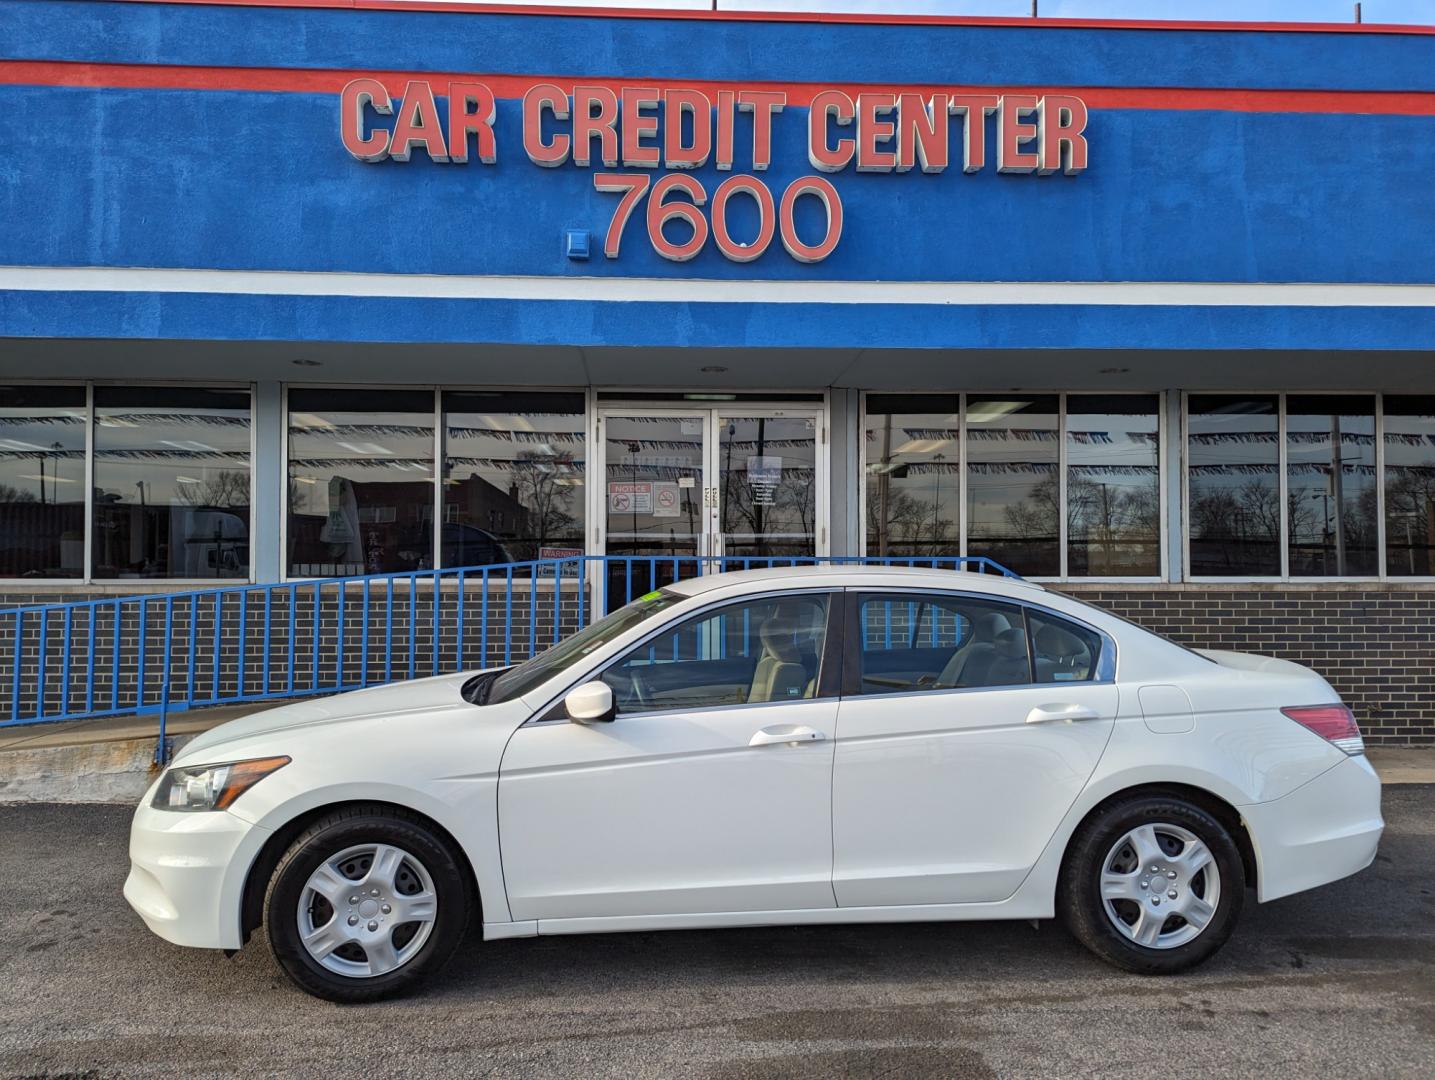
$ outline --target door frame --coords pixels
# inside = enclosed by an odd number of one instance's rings
[[[722,554],[714,548],[723,535],[718,490],[721,440],[718,425],[728,418],[793,418],[814,420],[814,557],[823,558],[830,550],[830,478],[831,472],[830,401],[825,393],[821,402],[773,403],[732,401],[697,403],[675,398],[671,406],[646,401],[629,406],[619,400],[593,404],[592,445],[588,506],[587,549],[590,554],[600,556],[607,554],[607,470],[608,444],[604,424],[610,416],[647,416],[677,419],[702,419],[703,425],[702,481],[705,518],[697,549],[700,556]]]

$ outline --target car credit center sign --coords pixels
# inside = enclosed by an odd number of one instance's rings
[[[593,173],[594,189],[619,196],[602,245],[607,259],[618,259],[625,227],[644,199],[648,239],[658,255],[680,263],[696,256],[711,238],[721,255],[738,263],[758,259],[777,236],[791,258],[813,264],[833,253],[842,235],[843,207],[836,187],[822,175],[800,176],[777,193],[754,174],[732,174],[711,193],[689,172],[712,161],[718,171],[731,172],[736,160],[738,112],[751,116],[750,169],[759,174],[771,164],[774,134],[789,97],[785,91],[736,88],[711,91],[643,86],[574,85],[571,95],[550,82],[530,86],[522,97],[523,149],[538,166],[650,171]],[[1066,94],[872,91],[852,95],[840,89],[822,89],[811,94],[806,135],[808,160],[817,172],[944,172],[959,155],[963,173],[981,172],[993,157],[997,173],[1076,174],[1087,168],[1087,108],[1080,98]],[[393,99],[383,81],[368,76],[350,81],[340,93],[341,137],[347,151],[360,162],[409,161],[416,147],[437,163],[494,165],[499,152],[494,133],[495,95],[483,82],[449,82],[445,96],[426,80],[408,80],[401,98]],[[758,213],[757,237],[741,243],[728,232],[727,203],[740,196],[755,201]],[[796,227],[795,204],[805,196],[819,200],[826,215],[821,237],[801,238]],[[688,226],[675,241],[664,228],[676,218]],[[391,127],[375,121],[392,116]]]

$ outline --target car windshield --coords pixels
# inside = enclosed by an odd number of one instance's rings
[[[554,646],[506,672],[496,680],[486,701],[491,704],[498,703],[523,695],[637,625],[687,599],[683,594],[663,589],[646,594]]]

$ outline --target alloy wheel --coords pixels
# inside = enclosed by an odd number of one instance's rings
[[[1193,832],[1171,823],[1152,823],[1132,828],[1116,841],[1101,864],[1100,893],[1106,916],[1121,934],[1138,945],[1154,949],[1173,949],[1196,939],[1213,920],[1220,902],[1221,876],[1210,848]]]
[[[297,914],[300,940],[310,956],[330,972],[352,978],[370,978],[393,972],[417,956],[432,932],[437,914],[437,896],[432,877],[420,861],[410,853],[392,845],[377,843],[348,847],[322,862],[310,875],[301,892]]]

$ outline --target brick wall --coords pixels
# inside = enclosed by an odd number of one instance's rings
[[[1191,646],[1254,652],[1290,659],[1318,670],[1356,711],[1369,743],[1435,745],[1435,586],[1365,585],[1069,585],[1061,589]],[[297,587],[293,636],[289,631],[289,590],[271,593],[268,683],[264,683],[264,592],[249,591],[244,606],[244,693],[288,688],[292,639],[296,689],[356,685],[367,666],[368,681],[384,681],[387,655],[394,680],[408,676],[411,639],[415,676],[431,675],[434,666],[433,593],[422,587],[411,599],[403,582],[394,591],[392,616],[385,590],[370,592],[367,644],[364,636],[362,595],[351,587],[344,595],[343,633],[339,628],[337,587],[329,586],[320,598],[316,680],[313,588]],[[439,670],[450,671],[524,659],[530,652],[530,591],[515,587],[510,613],[503,590],[490,587],[485,635],[482,590],[471,583],[464,593],[464,634],[460,650],[457,590],[446,587],[439,598]],[[136,700],[140,662],[138,604],[122,606],[120,663],[113,665],[113,604],[105,597],[95,607],[96,674],[92,683],[86,680],[89,640],[88,612],[80,608],[71,619],[70,709],[82,709],[88,692],[99,710],[109,706],[118,681],[119,701],[127,707]],[[189,647],[190,604],[187,598],[174,603],[170,683],[172,702],[188,697],[192,673],[196,700],[214,696],[216,673],[212,602],[202,600],[194,610],[196,648],[191,662]],[[218,698],[232,700],[240,688],[240,599],[230,594],[219,616]],[[158,702],[163,659],[160,643],[165,604],[152,600],[146,611],[145,704]],[[22,715],[34,713],[40,661],[38,616],[27,616],[21,647]],[[45,653],[45,713],[59,712],[64,687],[62,639],[52,618]],[[14,668],[13,619],[0,617],[0,720],[10,719]],[[541,649],[554,639],[554,599],[551,586],[538,589],[533,638]],[[566,584],[558,602],[558,633],[568,635],[579,625],[579,601],[575,583]],[[15,592],[0,593],[0,607],[93,597]]]
[[[1061,591],[1100,606],[1191,647],[1253,652],[1288,659],[1319,671],[1355,711],[1367,741],[1373,744],[1435,744],[1435,587],[1390,584],[1297,586],[1272,584],[1123,586],[1063,585]]]

